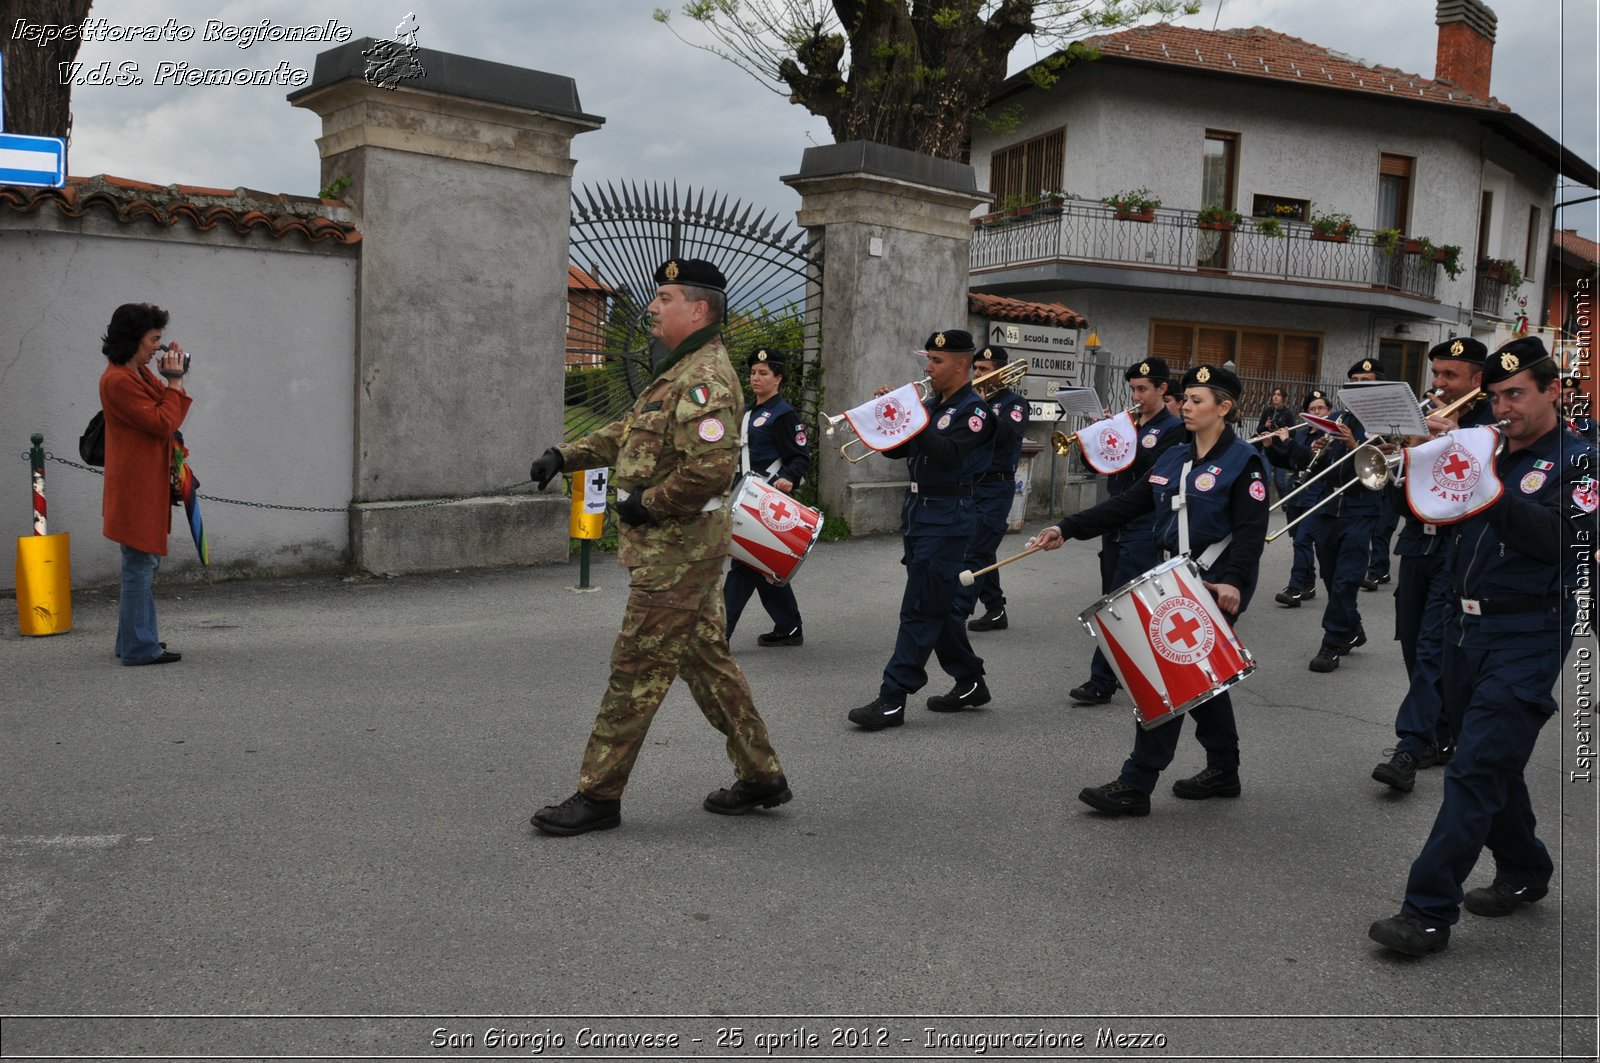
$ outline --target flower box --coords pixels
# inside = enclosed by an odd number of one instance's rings
[[[1119,220],[1146,222],[1153,222],[1155,215],[1155,207],[1149,207],[1142,211],[1135,212],[1131,211],[1116,210],[1113,214],[1114,219]]]

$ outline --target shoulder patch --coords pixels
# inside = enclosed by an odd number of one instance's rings
[[[1593,479],[1586,479],[1575,485],[1572,494],[1573,501],[1579,508],[1588,513],[1594,513],[1600,506],[1600,494]]]
[[[696,404],[704,406],[708,403],[710,395],[710,389],[708,385],[702,383],[694,385],[689,391],[688,395]]]
[[[1264,483],[1257,479],[1250,483],[1249,488],[1249,493],[1251,498],[1259,502],[1265,501],[1267,496],[1267,491]]]
[[[980,414],[975,414],[968,419],[968,428],[975,433],[981,432],[984,426],[984,421]]]
[[[697,431],[700,438],[706,442],[717,442],[724,437],[725,429],[721,421],[714,417],[707,417],[699,423]]]

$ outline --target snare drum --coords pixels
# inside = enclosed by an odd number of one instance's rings
[[[1203,585],[1199,568],[1187,555],[1181,555],[1141,575],[1098,601],[1077,618],[1093,636],[1104,640],[1105,655],[1135,703],[1137,720],[1146,730],[1158,726],[1220,694],[1252,673],[1256,666],[1252,655],[1238,640],[1220,607]]]
[[[791,580],[819,538],[823,523],[823,513],[802,504],[770,485],[758,473],[747,473],[733,487],[731,554],[735,559],[764,574],[771,583],[782,587]]]

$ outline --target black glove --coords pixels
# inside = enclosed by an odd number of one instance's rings
[[[543,455],[532,463],[530,470],[530,479],[535,482],[540,490],[545,490],[550,480],[563,471],[563,460],[558,448],[548,448]]]
[[[615,508],[619,518],[622,522],[631,526],[644,525],[651,523],[653,518],[642,501],[642,490],[630,493],[626,499],[618,501]]]

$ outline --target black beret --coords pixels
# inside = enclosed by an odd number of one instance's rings
[[[1372,358],[1363,358],[1352,365],[1347,372],[1347,380],[1359,373],[1375,373],[1379,379],[1385,379],[1386,377],[1383,365],[1379,360]]]
[[[670,284],[679,284],[721,291],[725,291],[726,281],[720,270],[710,262],[698,259],[670,259],[662,264],[655,272],[654,279],[657,285]]]
[[[996,366],[1005,366],[1009,360],[1009,354],[1005,347],[997,345],[987,345],[975,355],[975,360],[986,360],[994,362]]]
[[[759,364],[764,364],[770,367],[775,373],[782,375],[786,368],[786,358],[783,352],[763,347],[752,351],[747,358],[747,365],[752,368]]]
[[[1528,336],[1515,339],[1503,345],[1487,358],[1482,379],[1483,386],[1501,382],[1547,359],[1551,356],[1538,336]]]
[[[1331,409],[1331,401],[1325,392],[1319,389],[1314,389],[1308,393],[1301,407],[1302,412],[1308,411],[1313,401],[1320,400],[1329,404]]]
[[[1225,368],[1211,365],[1200,365],[1189,369],[1182,378],[1181,387],[1185,390],[1194,386],[1206,386],[1223,392],[1237,400],[1241,392],[1240,380],[1235,373]]]
[[[937,350],[958,353],[969,353],[975,351],[975,345],[971,334],[964,330],[948,330],[931,334],[920,354]]]
[[[1481,341],[1468,337],[1453,337],[1429,349],[1428,360],[1446,358],[1469,362],[1482,367],[1488,353],[1487,348]]]
[[[1149,358],[1139,363],[1128,367],[1124,373],[1124,380],[1131,381],[1137,379],[1147,379],[1158,382],[1170,380],[1170,370],[1164,359],[1158,358]]]

